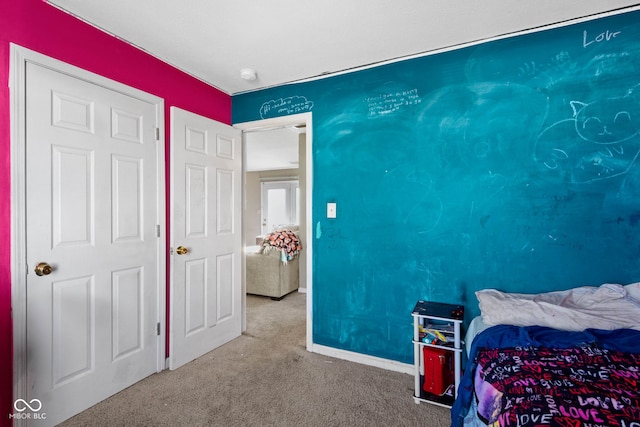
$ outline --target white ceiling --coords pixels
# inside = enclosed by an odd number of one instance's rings
[[[451,0],[238,0],[47,0],[52,4],[134,45],[229,94],[234,94],[378,64],[497,37],[592,16],[608,11],[624,9],[640,3],[626,0],[537,0],[533,1],[491,0],[473,1]],[[240,70],[247,67],[256,69],[258,78],[253,81],[241,80]]]
[[[248,172],[269,170],[290,169],[297,169],[299,166],[299,134],[305,130],[292,127],[285,127],[276,129],[268,130],[246,132],[245,137],[246,147],[245,154],[246,158],[245,163],[245,170]]]
[[[640,2],[623,0],[537,0],[533,1],[495,0],[472,1],[450,0],[230,0],[47,0],[51,4],[64,10],[231,95],[292,82],[358,69],[507,35],[586,18],[607,12],[637,8]],[[298,134],[291,129],[247,134],[246,170],[251,171],[296,167]],[[242,68],[256,69],[257,80],[247,81],[239,77]]]

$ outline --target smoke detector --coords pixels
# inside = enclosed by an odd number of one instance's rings
[[[244,80],[249,81],[253,81],[257,79],[257,74],[255,70],[250,68],[244,68],[240,70],[240,77]]]

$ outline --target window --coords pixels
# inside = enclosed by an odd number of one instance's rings
[[[299,225],[299,184],[298,180],[292,180],[290,181],[262,182],[262,227],[261,231],[263,235],[269,233],[276,227],[287,225]]]

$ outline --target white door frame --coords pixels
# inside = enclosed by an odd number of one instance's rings
[[[244,131],[266,130],[270,128],[294,125],[305,124],[306,128],[306,152],[305,160],[306,168],[305,183],[306,205],[306,232],[307,240],[305,244],[306,258],[306,287],[307,291],[306,304],[306,347],[308,351],[314,352],[313,333],[313,270],[312,265],[313,255],[313,225],[312,221],[313,193],[313,156],[312,144],[313,140],[312,123],[312,112],[298,114],[235,124],[233,126],[243,131],[243,176],[246,171],[246,139],[244,135]],[[242,331],[246,330],[246,291],[246,279],[244,273],[245,269],[243,264],[243,308]],[[243,179],[243,195],[246,194],[246,183]],[[243,242],[246,242],[245,231],[243,227]]]
[[[27,302],[26,291],[27,260],[26,255],[26,167],[25,100],[26,66],[27,62],[39,65],[98,85],[156,105],[156,122],[159,128],[157,163],[158,201],[158,223],[161,227],[157,253],[157,273],[158,299],[157,304],[158,322],[165,326],[165,312],[166,290],[164,284],[166,280],[166,238],[163,227],[166,222],[165,202],[164,107],[163,99],[17,45],[10,43],[10,103],[11,175],[11,265],[13,336],[13,400],[27,396],[26,325]],[[165,327],[162,327],[157,339],[158,355],[156,370],[161,371],[165,366]],[[24,425],[25,420],[14,420],[14,425]]]

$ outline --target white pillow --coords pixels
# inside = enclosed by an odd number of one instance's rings
[[[493,289],[476,291],[483,322],[489,325],[506,324],[520,326],[540,325],[568,331],[581,331],[588,328],[592,328],[609,330],[627,328],[640,330],[640,304],[635,300],[628,297],[627,291],[621,284],[605,284],[598,287],[585,286],[569,290],[535,294],[506,293]]]
[[[624,287],[629,297],[633,298],[634,299],[639,302],[640,302],[640,282],[636,282],[636,283],[629,284],[625,286]]]

